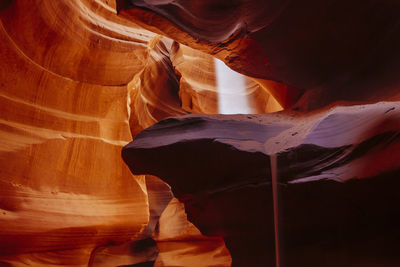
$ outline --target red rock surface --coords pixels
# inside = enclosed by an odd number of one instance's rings
[[[1,2],[0,25],[0,208],[0,264],[16,266],[28,265],[35,266],[108,266],[129,265],[155,261],[159,252],[156,244],[151,239],[159,217],[172,197],[169,187],[155,178],[132,175],[122,160],[120,154],[122,146],[126,144],[141,130],[168,116],[186,114],[181,107],[178,95],[179,81],[173,70],[169,55],[172,41],[142,28],[129,20],[120,17],[103,1],[67,1],[15,1]],[[197,236],[208,243],[185,240],[187,244],[198,248],[192,259],[199,255],[203,259],[208,252],[201,254],[202,248],[211,244],[218,249],[226,251],[223,241],[202,237],[199,232]],[[225,258],[228,266],[231,258],[227,252],[221,258]],[[176,253],[172,247],[170,253]]]
[[[287,200],[280,205],[282,265],[296,266],[298,262],[338,266],[397,266],[396,245],[396,194],[399,159],[398,151],[399,51],[399,4],[395,1],[238,0],[233,1],[139,0],[2,0],[0,7],[0,264],[16,266],[130,266],[257,266],[275,261],[271,195],[269,173],[269,154],[279,153],[280,198]],[[226,97],[247,99],[248,113],[267,113],[287,109],[274,115],[228,117],[196,115],[158,122],[170,116],[183,116],[189,113],[221,114],[220,101]],[[232,86],[222,93],[214,56],[230,66],[243,83],[243,92]],[[146,173],[133,176],[121,158],[121,148],[137,136],[134,145],[147,143],[149,150],[129,163],[133,173]],[[149,172],[160,176],[167,184]]]
[[[270,155],[277,155],[278,169],[278,217],[280,246],[279,251],[282,266],[343,266],[347,264],[358,266],[396,266],[400,260],[396,252],[397,241],[400,236],[397,225],[400,214],[396,204],[400,201],[397,191],[400,166],[400,102],[382,102],[377,104],[346,107],[337,107],[307,115],[286,112],[262,115],[194,115],[166,119],[143,131],[123,149],[123,158],[135,174],[149,173],[160,177],[170,185],[176,197],[183,202],[189,219],[206,235],[223,237],[232,256],[233,266],[275,265],[273,203],[271,180]],[[187,179],[187,172],[191,172],[191,179]]]
[[[400,42],[398,25],[399,21],[397,14],[400,10],[399,2],[391,0],[356,1],[336,0],[324,1],[312,0],[300,1],[278,0],[197,1],[173,0],[159,1],[125,0],[125,5],[121,5],[121,15],[137,22],[149,29],[170,37],[181,43],[214,55],[224,61],[233,69],[249,76],[276,81],[286,86],[275,91],[276,96],[284,107],[291,106],[297,100],[298,90],[308,91],[299,106],[304,109],[315,109],[336,101],[373,101],[384,100],[398,95],[398,84],[399,53],[397,48]]]

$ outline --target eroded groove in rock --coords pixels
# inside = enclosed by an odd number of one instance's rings
[[[308,115],[285,112],[274,114],[245,116],[193,115],[167,119],[145,130],[137,136],[135,140],[123,149],[123,159],[135,174],[149,173],[159,176],[170,185],[176,197],[183,202],[189,219],[206,235],[224,237],[226,244],[232,255],[233,265],[244,266],[251,264],[273,264],[274,258],[271,179],[269,165],[269,155],[277,153],[279,184],[280,221],[283,267],[301,263],[308,266],[336,266],[350,263],[357,265],[365,264],[373,258],[378,262],[391,266],[400,260],[393,249],[400,234],[397,228],[399,213],[396,205],[400,199],[396,192],[399,185],[398,176],[400,169],[400,102],[383,102],[378,104],[331,108]],[[193,174],[189,180],[186,174],[190,170]]]
[[[187,111],[195,113],[210,114],[214,114],[221,113],[220,106],[221,98],[226,98],[232,102],[231,105],[235,104],[234,100],[241,98],[246,100],[248,113],[269,113],[281,110],[283,108],[271,93],[271,88],[275,92],[277,86],[284,90],[283,86],[277,83],[272,82],[266,83],[260,83],[244,75],[237,74],[242,81],[244,85],[233,87],[237,84],[230,84],[226,86],[228,88],[221,88],[221,84],[216,83],[218,79],[225,74],[219,72],[215,69],[216,59],[208,54],[177,43],[175,41],[171,55],[171,60],[175,71],[179,74],[180,78],[179,94],[182,104],[182,108]]]
[[[144,176],[132,176],[120,158],[120,148],[131,139],[127,102],[128,90],[126,84],[143,65],[141,59],[147,47],[147,42],[157,36],[91,2],[81,1],[44,1],[27,4],[20,1],[14,1],[1,11],[0,40],[0,133],[1,219],[1,249],[0,262],[15,265],[59,265],[86,266],[95,247],[125,242],[136,238],[148,223],[149,215],[147,195]]]
[[[195,264],[200,264],[204,266],[231,266],[231,257],[229,252],[226,247],[223,239],[219,237],[208,237],[203,235],[193,224],[188,221],[183,205],[175,198],[170,202],[160,218],[158,228],[154,235],[157,245],[159,253],[154,266],[189,266]]]
[[[129,102],[130,114],[129,123],[131,127],[131,132],[133,137],[142,130],[167,117],[181,115],[188,113],[181,108],[180,100],[178,95],[179,85],[179,81],[173,70],[172,64],[170,58],[170,51],[173,40],[160,36],[156,36],[148,45],[144,62],[144,67],[133,79],[128,85]]]
[[[170,58],[171,40],[148,31],[134,23],[117,15],[112,1],[61,0],[57,1],[33,1],[28,4],[22,1],[11,1],[0,4],[0,141],[0,226],[0,264],[43,266],[69,265],[74,266],[110,266],[154,263],[159,251],[152,236],[159,218],[172,196],[168,186],[153,177],[132,175],[120,157],[121,148],[131,140],[139,131],[168,116],[186,114],[181,108],[178,94],[179,82],[174,72]],[[213,246],[216,250],[225,248],[223,239],[208,239],[206,243],[186,243],[197,248],[192,256],[202,253],[213,256],[204,247]],[[173,254],[180,251],[172,249],[167,252]],[[181,242],[179,235],[174,241]]]
[[[97,248],[92,254],[91,264],[94,266],[114,266],[140,264],[147,264],[153,266],[154,262],[158,259],[160,253],[153,235],[159,222],[159,218],[170,201],[173,197],[169,186],[158,178],[150,175],[146,175],[146,190],[148,198],[149,215],[149,221],[145,228],[131,241],[120,244],[107,244],[102,247]]]
[[[364,101],[370,103],[395,97],[399,99],[398,89],[399,81],[397,72],[400,62],[398,47],[400,42],[398,14],[400,10],[400,5],[395,1],[348,1],[344,0],[326,1],[311,0],[303,1],[261,1],[256,0],[222,1],[204,1],[194,4],[190,1],[137,1],[125,0],[132,4],[120,12],[122,16],[137,22],[151,30],[167,36],[181,43],[214,55],[225,62],[233,69],[249,76],[276,81],[288,86],[285,90],[277,90],[276,99],[283,98],[282,106],[291,106],[297,99],[299,92],[295,88],[305,90],[306,94],[297,106],[304,109],[316,109],[337,101]]]
[[[279,169],[280,222],[283,265],[328,266],[397,266],[398,215],[399,139],[399,102],[376,103],[381,99],[398,101],[399,37],[399,4],[392,1],[316,1],[257,0],[217,1],[34,0],[27,3],[21,0],[3,0],[0,6],[0,263],[13,266],[32,265],[110,266],[117,265],[149,266],[206,264],[231,265],[242,266],[274,265],[274,250],[269,155],[277,153]],[[242,74],[238,80],[246,86],[246,94],[234,87],[224,94],[243,95],[254,113],[270,112],[289,107],[302,111],[326,107],[308,114],[287,111],[273,115],[219,116],[193,115],[158,121],[190,112],[209,113],[221,112],[217,104],[223,97],[217,96],[218,72],[213,67],[214,56]],[[133,175],[120,159],[120,150],[137,135],[136,141],[122,152],[134,173],[151,173],[159,176],[170,184],[177,198],[173,198],[169,185],[152,175]]]

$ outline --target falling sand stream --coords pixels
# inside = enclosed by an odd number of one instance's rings
[[[271,154],[270,157],[271,176],[272,182],[272,192],[273,202],[274,222],[275,244],[275,251],[276,267],[280,267],[280,263],[279,242],[279,234],[278,213],[278,196],[277,165],[277,159],[276,154]]]

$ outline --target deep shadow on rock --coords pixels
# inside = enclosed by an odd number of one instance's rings
[[[275,263],[274,232],[270,163],[270,155],[276,153],[278,162],[278,216],[281,266],[396,266],[400,260],[396,253],[400,236],[398,228],[400,212],[397,206],[400,201],[398,190],[400,183],[400,151],[399,102],[350,107],[339,107],[306,116],[286,113],[248,116],[194,115],[167,119],[145,130],[123,149],[122,156],[134,174],[156,174],[170,185],[176,197],[184,203],[188,218],[206,235],[224,237],[227,247],[231,253],[233,266],[271,266]]]

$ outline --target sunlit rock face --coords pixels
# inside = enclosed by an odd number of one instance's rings
[[[279,253],[282,266],[344,266],[348,264],[356,266],[395,266],[400,260],[395,248],[400,234],[398,227],[400,212],[397,207],[400,197],[398,193],[400,165],[400,102],[383,102],[376,104],[334,108],[307,115],[288,112],[262,115],[194,115],[166,119],[140,133],[135,140],[123,149],[123,158],[135,174],[151,173],[160,177],[170,185],[176,197],[183,202],[189,218],[205,235],[223,237],[232,256],[233,266],[274,266],[276,256],[274,242],[276,237],[280,241]],[[278,189],[278,232],[274,232],[274,219],[270,159],[271,155],[277,155]],[[186,179],[190,170],[192,179]]]
[[[173,197],[169,186],[154,176],[133,176],[120,157],[122,146],[128,143],[141,130],[168,116],[187,114],[180,106],[179,91],[179,77],[175,74],[170,58],[172,40],[148,31],[129,20],[119,17],[110,1],[62,1],[2,1],[0,7],[0,180],[1,186],[0,211],[0,264],[42,266],[116,266],[157,262],[161,267],[183,248],[160,248],[153,239],[159,218]],[[222,239],[207,238],[192,225],[188,226],[200,242],[185,239],[185,234],[169,234],[176,243],[182,239],[193,248],[192,258],[207,259],[210,263],[217,252],[221,266],[230,266],[230,257]],[[181,215],[179,222],[188,224],[186,217]],[[216,251],[206,250],[208,246],[214,247]],[[168,229],[168,222],[163,221],[164,228]],[[162,259],[157,258],[157,254],[164,255]],[[177,260],[175,264],[185,266]],[[165,234],[160,230],[157,235]]]
[[[127,84],[128,94],[128,105],[130,113],[129,123],[133,137],[142,130],[152,125],[158,121],[169,116],[186,114],[187,112],[181,108],[178,94],[179,88],[179,80],[174,71],[169,57],[172,43],[170,39],[165,38],[157,36],[150,41],[145,60],[143,69],[138,72],[133,79]]]
[[[154,238],[157,242],[157,246],[159,254],[155,262],[154,266],[190,266],[194,265],[203,266],[231,266],[231,256],[225,245],[223,238],[219,237],[213,237],[205,236],[189,221],[185,212],[184,205],[174,197],[162,214],[159,220],[158,228],[155,233]]]
[[[237,113],[267,113],[281,110],[283,108],[271,93],[269,88],[279,87],[283,85],[269,81],[269,83],[259,83],[250,77],[234,72],[221,61],[203,52],[175,42],[171,54],[171,59],[175,72],[180,76],[179,94],[182,104],[182,108],[190,112],[195,113],[215,114],[216,113],[226,114]]]
[[[143,30],[128,21],[121,20],[111,12],[94,3],[73,1],[39,1],[28,4],[22,1],[14,1],[1,13],[0,40],[0,79],[1,83],[0,96],[0,130],[1,200],[0,261],[14,265],[63,265],[86,266],[96,247],[134,239],[148,223],[149,215],[144,176],[133,177],[120,158],[120,148],[131,139],[126,84],[143,65],[138,64],[154,34]]]
[[[308,266],[397,266],[396,245],[397,202],[398,150],[398,102],[367,105],[363,102],[398,101],[398,4],[391,1],[279,1],[240,0],[236,1],[46,0],[2,0],[0,7],[0,264],[16,266],[245,266],[275,265],[276,256],[274,240],[278,235],[282,265],[297,266],[299,261]],[[273,210],[269,159],[273,153],[278,153],[280,233],[274,232]],[[187,115],[191,113],[213,114],[268,113],[283,109],[295,109],[272,115],[253,116]],[[136,138],[123,152],[129,168],[121,160],[121,148]],[[347,108],[339,107],[338,101],[346,101]],[[162,120],[172,116],[182,116],[177,119]]]

